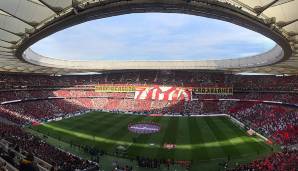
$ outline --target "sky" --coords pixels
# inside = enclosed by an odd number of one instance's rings
[[[267,51],[275,46],[275,42],[259,34],[239,26],[226,22],[208,18],[182,14],[150,13],[142,13],[140,14],[129,14],[90,21],[69,28],[56,33],[34,44],[31,48],[38,53],[44,56],[60,59],[73,60],[120,60],[124,61],[135,60],[200,60],[229,59],[242,57],[259,54]]]

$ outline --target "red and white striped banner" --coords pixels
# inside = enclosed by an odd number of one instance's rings
[[[160,86],[156,85],[158,86],[146,87],[136,87],[135,95],[135,99],[140,100],[156,100],[175,101],[190,101],[192,96],[191,93],[192,92],[191,90],[180,87],[174,87]]]

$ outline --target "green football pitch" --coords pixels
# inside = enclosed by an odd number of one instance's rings
[[[150,158],[184,160],[192,160],[194,163],[208,161],[225,160],[229,158],[232,160],[244,159],[251,160],[260,156],[268,154],[272,151],[271,147],[265,144],[263,140],[257,137],[247,135],[247,133],[232,122],[226,117],[154,117],[137,115],[119,114],[103,112],[91,112],[83,115],[59,121],[50,122],[39,126],[32,127],[33,132],[53,138],[67,144],[79,144],[86,145],[102,149],[109,153],[113,153],[117,147],[121,146],[127,149],[127,157],[132,158],[139,156],[145,156]],[[161,128],[158,133],[148,134],[141,134],[133,133],[128,130],[128,125],[141,122],[153,122],[159,124]],[[163,147],[164,143],[173,144],[177,146],[173,149],[166,149]]]

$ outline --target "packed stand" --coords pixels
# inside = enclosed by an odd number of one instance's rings
[[[240,165],[233,169],[230,170],[233,171],[297,171],[298,169],[298,151],[296,150],[288,151],[290,150],[284,150],[281,152],[275,153],[270,156],[265,158],[265,159],[260,160],[256,160],[248,164]]]
[[[31,153],[36,156],[50,164],[58,168],[58,170],[71,171],[78,169],[97,168],[97,165],[89,161],[80,158],[71,154],[62,151],[46,143],[42,140],[25,132],[20,128],[13,125],[8,125],[0,122],[0,131],[1,137],[11,143],[11,148],[18,152],[23,152],[23,150],[26,150],[26,153]]]

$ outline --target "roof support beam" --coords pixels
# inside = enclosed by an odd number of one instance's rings
[[[14,15],[2,9],[0,9],[2,11],[8,14],[14,18],[15,18],[30,26],[33,27],[37,26],[29,22]]]
[[[10,49],[16,49],[13,47],[8,47],[2,46],[0,45],[1,48]]]
[[[272,7],[279,6],[284,4],[289,3],[293,1],[296,1],[294,0],[280,0],[279,2],[273,5],[272,6]]]
[[[1,52],[6,53],[13,53],[13,51],[4,51],[0,50],[0,53],[3,53]]]
[[[9,57],[15,57],[12,55],[6,55],[0,54],[0,59],[2,57],[6,57],[4,58]]]
[[[57,15],[59,15],[57,14],[61,11],[59,11],[55,8],[54,8],[46,3],[44,0],[37,0],[52,11]]]
[[[4,13],[0,13],[0,15],[7,17],[16,18],[8,14]],[[26,32],[27,28],[25,28],[25,32],[27,33],[27,30]],[[4,11],[2,10],[0,9],[0,11]],[[19,21],[23,23],[23,22],[19,20]],[[18,19],[17,18],[17,20],[18,20]],[[31,27],[31,26],[30,25],[30,27]],[[34,27],[33,28],[34,30]],[[29,30],[30,30],[30,29],[29,28]]]
[[[289,25],[294,23],[298,21],[298,19],[295,19],[290,21],[284,22],[286,21],[280,21],[276,23],[277,26],[281,28],[282,28]]]
[[[298,41],[295,36],[290,37],[288,38],[291,45],[292,44],[297,44],[298,42]]]
[[[298,39],[293,39],[292,42],[298,45]],[[297,47],[298,47],[298,46],[297,45]]]
[[[262,6],[258,6],[254,7],[254,10],[257,15],[258,16],[264,12],[265,10],[269,8],[273,5],[279,1],[280,0],[273,0],[273,1],[269,3],[266,5]]]
[[[292,37],[297,36],[298,34],[298,32],[296,32],[290,31],[292,32],[288,32],[288,35]]]
[[[9,55],[13,56],[14,54],[10,52],[0,51],[0,55]]]
[[[19,37],[23,36],[25,33],[15,33],[8,30],[4,29],[0,27],[0,30],[4,31]]]
[[[18,42],[15,42],[4,40],[0,38],[0,41],[2,41],[6,43],[12,44],[16,44]]]

